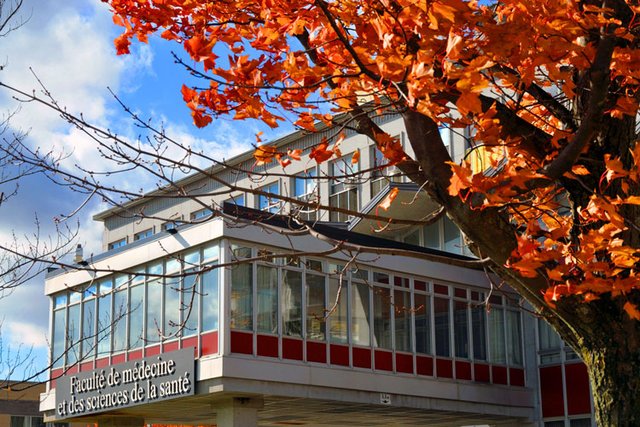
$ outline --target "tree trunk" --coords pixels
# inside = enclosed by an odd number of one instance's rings
[[[606,427],[623,426],[640,426],[640,352],[636,351],[631,354],[622,354],[622,352],[606,349],[602,351],[592,350],[586,358],[591,360],[585,360],[588,369],[593,395],[595,417],[598,426]]]
[[[640,322],[630,318],[624,310],[621,301],[606,295],[601,299],[588,304],[592,310],[588,316],[580,316],[580,310],[573,312],[583,319],[573,319],[581,322],[584,329],[583,337],[577,349],[588,369],[594,402],[594,409],[597,425],[602,427],[625,426],[640,426]],[[631,292],[627,298],[635,301],[638,297],[638,292]]]

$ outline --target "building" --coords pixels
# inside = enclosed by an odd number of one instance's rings
[[[429,226],[409,223],[385,227],[372,217],[351,218],[339,208],[383,215],[376,208],[391,190],[399,193],[387,215],[412,221],[427,216],[437,207],[392,169],[380,172],[381,157],[364,136],[349,133],[342,147],[355,150],[319,166],[304,159],[287,167],[288,176],[259,176],[251,152],[227,162],[230,167],[214,167],[209,177],[194,174],[178,184],[196,198],[157,197],[141,199],[95,216],[104,223],[103,253],[86,261],[96,271],[52,270],[46,278],[45,292],[51,299],[51,376],[40,407],[48,420],[96,422],[101,426],[138,426],[155,423],[231,426],[429,425],[434,426],[494,425],[591,426],[590,394],[584,367],[545,324],[539,323],[521,307],[518,298],[507,289],[496,289],[470,256],[458,229],[445,216]],[[303,150],[305,157],[324,135],[298,132],[276,141],[278,148]],[[291,207],[269,193],[331,206],[337,211],[323,213]],[[444,128],[440,131],[455,160],[465,154],[464,138]],[[393,115],[374,118],[390,134],[403,139],[402,121]],[[265,192],[223,192],[221,181]],[[297,219],[309,220],[307,229],[281,213],[292,212]],[[211,206],[224,204],[226,216],[212,215]],[[358,171],[365,171],[366,180],[356,179]],[[360,161],[351,162],[357,149]]]

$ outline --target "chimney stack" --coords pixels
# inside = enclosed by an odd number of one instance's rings
[[[83,262],[83,249],[81,244],[78,244],[76,250],[75,249],[74,263],[79,264]]]

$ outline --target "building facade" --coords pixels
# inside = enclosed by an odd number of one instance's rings
[[[40,407],[50,421],[89,421],[104,425],[141,425],[159,423],[230,426],[428,425],[441,426],[494,425],[591,426],[589,387],[584,366],[562,344],[555,333],[524,310],[517,295],[495,283],[473,260],[458,229],[445,216],[427,226],[418,223],[438,208],[393,168],[380,168],[384,161],[364,135],[348,134],[342,145],[345,156],[319,165],[308,159],[309,150],[326,135],[295,133],[273,143],[281,149],[303,149],[303,160],[287,167],[286,176],[276,163],[257,170],[250,152],[212,170],[210,176],[192,175],[178,183],[190,197],[164,197],[166,191],[96,215],[104,224],[103,253],[83,262],[92,268],[50,271],[44,289],[51,298],[51,376]],[[465,137],[443,127],[441,134],[455,160],[465,155]],[[374,119],[389,133],[404,141],[401,119],[392,115]],[[282,201],[284,197],[333,207],[332,212],[298,207]],[[399,193],[388,212],[376,208],[391,191]],[[402,224],[381,224],[372,214],[407,220]],[[371,215],[350,217],[346,209]],[[233,184],[235,191],[224,191],[224,182]],[[224,215],[212,214],[218,206],[224,206]]]

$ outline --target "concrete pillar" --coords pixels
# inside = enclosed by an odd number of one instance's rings
[[[254,427],[258,425],[258,410],[262,408],[264,403],[262,398],[237,397],[224,402],[216,406],[216,423],[217,427]]]
[[[144,418],[131,417],[127,417],[109,416],[111,417],[100,418],[98,424],[99,427],[144,427],[146,426]]]

